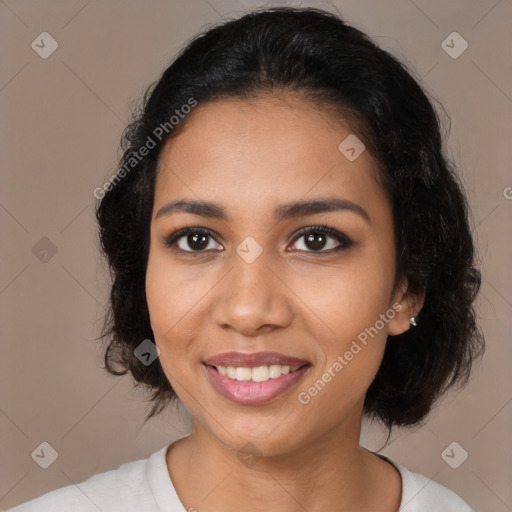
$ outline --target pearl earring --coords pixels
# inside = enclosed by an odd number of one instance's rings
[[[411,317],[409,320],[410,320],[410,325],[415,326],[417,325],[416,319],[415,317]]]

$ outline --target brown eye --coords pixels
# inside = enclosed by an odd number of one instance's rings
[[[213,241],[213,236],[210,231],[203,228],[183,228],[170,235],[165,242],[166,246],[171,247],[176,245],[178,247],[178,251],[193,253],[194,252],[204,252],[209,246],[211,241]]]
[[[304,239],[302,244],[303,248],[296,246],[297,242],[294,243],[296,249],[306,252],[331,253],[332,252],[350,247],[353,243],[347,236],[342,234],[335,230],[326,226],[315,226],[301,230],[295,238],[297,241]]]
[[[324,254],[329,254],[336,251],[349,248],[354,243],[347,236],[333,229],[326,226],[314,226],[303,229],[296,235],[294,245],[303,238],[302,247],[295,247],[295,249],[302,252]],[[189,253],[204,253],[215,249],[215,240],[213,235],[208,229],[187,227],[179,230],[169,236],[164,243],[167,246],[178,252]]]
[[[184,238],[189,247],[195,250],[201,250],[205,249],[208,245],[208,239],[209,235],[202,234],[198,233],[193,233],[185,236]],[[183,249],[183,247],[179,247],[181,248]],[[178,245],[179,246],[179,242]]]

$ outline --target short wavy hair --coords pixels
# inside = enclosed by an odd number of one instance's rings
[[[359,136],[379,164],[379,179],[392,204],[395,231],[396,265],[395,285],[406,275],[411,292],[425,291],[425,300],[414,327],[397,336],[388,336],[382,363],[365,396],[364,415],[381,421],[391,433],[392,426],[413,426],[425,419],[439,397],[450,387],[464,387],[474,362],[484,351],[484,338],[476,322],[474,301],[481,285],[481,273],[474,267],[475,251],[469,224],[469,208],[454,166],[444,154],[440,119],[430,100],[406,66],[338,16],[319,9],[284,7],[258,10],[209,28],[190,40],[156,82],[150,85],[121,138],[123,153],[117,175],[101,189],[96,209],[101,249],[107,259],[112,279],[109,307],[100,338],[108,343],[104,354],[105,370],[117,376],[130,372],[137,383],[150,388],[153,405],[146,422],[177,397],[163,371],[158,358],[150,365],[143,364],[133,352],[144,339],[154,340],[145,294],[145,281],[150,239],[149,235],[158,155],[164,144],[188,122],[185,114],[173,128],[168,121],[193,99],[199,105],[228,98],[249,99],[265,92],[290,92],[330,109],[350,122],[351,130]],[[154,146],[143,156],[136,152],[150,140]]]

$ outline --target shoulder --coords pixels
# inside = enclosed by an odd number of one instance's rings
[[[433,510],[443,510],[443,512],[475,512],[464,500],[453,491],[420,474],[414,473],[398,463],[388,459],[400,472],[402,479],[402,497],[400,505],[399,512],[430,512]]]
[[[149,512],[157,511],[158,509],[152,494],[147,468],[150,458],[125,463],[116,469],[96,474],[84,481],[56,489],[34,499],[10,509],[6,512],[97,512],[101,510],[105,512],[113,512],[133,510],[142,510]],[[163,450],[159,450],[158,454]]]

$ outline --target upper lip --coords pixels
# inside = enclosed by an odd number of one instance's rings
[[[289,356],[275,352],[267,351],[247,353],[233,351],[216,355],[204,361],[204,364],[211,366],[236,367],[247,367],[251,368],[261,366],[277,365],[288,366],[302,366],[309,363],[307,360]]]

